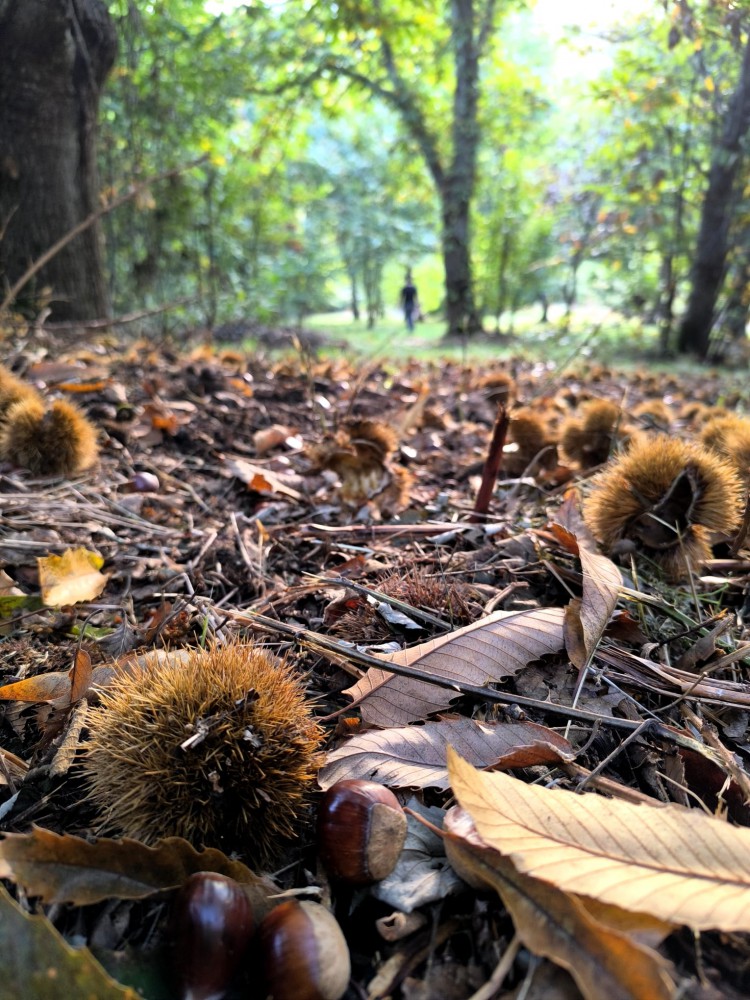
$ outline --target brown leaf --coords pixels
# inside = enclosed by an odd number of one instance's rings
[[[448,765],[452,787],[461,806],[470,814],[482,839],[511,860],[518,870],[560,888],[634,912],[651,914],[659,919],[701,930],[748,931],[750,922],[750,830],[733,827],[706,814],[674,805],[639,806],[590,793],[582,794],[528,785],[505,774],[478,772],[449,748]]]
[[[2,983],[0,993],[2,1000],[21,998],[25,1000],[58,1000],[72,997],[102,1000],[138,1000],[140,994],[115,982],[85,948],[74,948],[68,944],[44,915],[28,915],[10,896],[4,886],[0,886],[0,953],[2,957]]]
[[[64,707],[70,704],[71,686],[70,671],[62,672],[56,671],[38,675],[0,687],[0,700],[30,702],[35,703],[42,702],[51,704],[58,708]]]
[[[380,730],[370,730],[352,737],[342,746],[328,754],[327,762],[318,775],[318,783],[324,790],[343,778],[365,778],[375,780],[390,787],[403,788],[450,787],[445,759],[447,746],[451,745],[475,766],[503,769],[572,760],[574,754],[571,744],[555,731],[531,722],[505,723],[482,723],[468,718],[451,721],[429,722],[422,726]]]
[[[92,667],[91,658],[86,651],[80,649],[76,652],[74,664],[69,673],[71,685],[70,698],[71,703],[74,703],[82,698],[86,693],[90,686],[93,672]]]
[[[541,881],[519,873],[509,859],[487,845],[477,833],[470,816],[462,810],[453,809],[445,817],[446,851],[453,867],[472,885],[490,885],[497,891],[511,915],[516,931],[526,947],[535,954],[549,958],[572,975],[586,1000],[667,1000],[674,995],[674,985],[669,976],[667,963],[650,949],[636,942],[626,934],[614,930],[588,912],[580,900]]]
[[[481,686],[515,674],[532,661],[560,650],[563,644],[563,610],[558,608],[543,608],[512,612],[497,612],[469,626],[411,648],[381,658],[386,661],[416,668],[439,677],[470,685]],[[393,675],[373,667],[347,693],[356,699],[364,698],[361,709],[363,719],[369,724],[386,728],[424,719],[433,713],[447,708],[452,700],[460,695],[426,682]]]
[[[29,895],[40,896],[44,902],[86,905],[108,898],[136,899],[179,886],[192,874],[199,871],[210,871],[229,876],[249,888],[252,900],[262,907],[267,906],[265,883],[242,863],[230,859],[217,849],[209,848],[199,852],[182,838],[169,836],[150,848],[135,840],[101,838],[92,843],[78,837],[58,834],[36,827],[30,834],[6,834],[0,844],[0,878],[7,878],[22,886]]]

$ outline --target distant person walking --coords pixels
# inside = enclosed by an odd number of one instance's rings
[[[408,269],[405,278],[405,283],[401,290],[400,297],[401,302],[407,327],[410,331],[414,331],[414,324],[419,312],[417,289],[413,281],[411,269]]]

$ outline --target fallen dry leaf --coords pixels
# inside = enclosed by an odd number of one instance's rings
[[[273,424],[272,426],[260,429],[253,434],[253,444],[256,451],[257,455],[261,456],[282,444],[292,435],[292,431],[288,427],[278,424]]]
[[[93,600],[100,595],[107,583],[108,576],[99,572],[104,561],[102,556],[94,551],[81,547],[74,549],[68,549],[59,556],[52,555],[37,558],[42,601],[46,606],[59,607]]]
[[[733,827],[707,814],[675,805],[639,805],[603,797],[529,785],[503,773],[480,773],[449,748],[448,765],[452,788],[461,806],[470,814],[483,841],[511,860],[518,870],[566,891],[698,930],[750,931],[750,830]]]
[[[617,602],[622,582],[620,572],[613,562],[606,557],[581,546],[579,552],[583,574],[582,598],[572,600],[566,608],[564,633],[566,649],[572,663],[579,669],[583,669],[589,661],[606,629]]]
[[[302,494],[297,490],[291,487],[286,480],[290,480],[294,478],[289,474],[285,476],[249,462],[243,459],[226,460],[225,465],[228,471],[247,485],[249,489],[261,493],[275,493],[296,500],[302,500]]]
[[[385,661],[416,668],[439,677],[470,685],[481,686],[515,674],[532,661],[560,650],[563,645],[563,608],[541,608],[512,612],[497,612],[466,627],[408,649],[381,657]],[[368,724],[385,728],[404,725],[427,718],[430,714],[447,708],[452,700],[461,695],[423,681],[397,676],[373,667],[355,685],[344,691],[355,699],[364,699],[361,706],[362,719]]]
[[[535,954],[548,958],[564,968],[572,975],[586,1000],[667,1000],[675,995],[668,964],[654,951],[595,918],[576,897],[518,871],[510,859],[487,845],[478,834],[470,816],[462,810],[454,809],[447,814],[445,822],[447,856],[457,871],[471,885],[490,885],[497,891],[511,915],[517,933],[527,948]]]
[[[620,571],[609,558],[599,553],[594,539],[582,520],[575,495],[571,492],[558,512],[560,521],[552,526],[554,535],[567,550],[577,552],[581,562],[583,580],[582,597],[571,601],[566,609],[564,628],[566,650],[572,663],[581,671],[588,663],[608,624],[617,602],[622,582]]]
[[[92,843],[75,836],[58,834],[42,828],[34,828],[30,834],[6,834],[0,844],[0,876],[21,885],[29,895],[38,896],[45,902],[87,905],[109,898],[140,899],[162,890],[179,887],[193,872],[210,871],[229,876],[245,886],[256,906],[268,908],[266,883],[240,862],[230,859],[218,849],[208,848],[199,852],[186,841],[177,837],[165,838],[150,848],[136,840],[100,838]]]
[[[71,671],[62,672],[56,671],[37,675],[0,687],[0,700],[9,701],[17,701],[33,703],[48,703],[57,708],[63,708],[70,704],[71,698]]]
[[[571,744],[554,730],[531,722],[505,723],[485,723],[469,719],[453,720],[427,723],[422,726],[369,731],[356,735],[328,754],[326,763],[318,775],[318,782],[324,790],[343,778],[367,778],[395,788],[418,788],[435,787],[445,790],[450,784],[445,763],[447,746],[451,745],[476,767],[505,769],[571,760],[575,754]]]

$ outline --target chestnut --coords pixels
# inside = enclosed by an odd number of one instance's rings
[[[330,912],[317,902],[290,900],[280,904],[270,911],[260,924],[258,935],[266,986],[273,1000],[339,1000],[346,991],[351,973],[349,950],[340,926]]]
[[[320,861],[330,876],[357,885],[366,885],[383,879],[393,871],[404,845],[407,828],[406,815],[392,791],[379,783],[362,779],[344,779],[331,786],[325,793],[318,813],[317,838]]]
[[[255,925],[250,900],[240,884],[228,877],[212,872],[199,872],[191,875],[177,894],[173,912],[175,972],[180,986],[180,1000],[217,1000],[224,996],[253,936]]]

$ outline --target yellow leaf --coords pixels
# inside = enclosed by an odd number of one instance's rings
[[[104,560],[99,553],[82,547],[75,549],[68,549],[59,556],[38,557],[38,562],[42,601],[47,606],[56,607],[94,600],[105,587],[108,576],[99,572]]]
[[[715,929],[729,932],[750,930],[750,829],[737,828],[703,813],[674,805],[637,806],[625,801],[607,799],[593,793],[583,794],[528,785],[505,774],[478,772],[449,748],[448,765],[452,788],[461,806],[470,814],[483,841],[511,860],[518,871],[562,889],[637,913],[647,913],[671,923],[687,925],[696,930]]]
[[[711,93],[715,91],[715,85],[713,80],[711,76],[707,76],[704,80],[704,85],[707,91]]]

